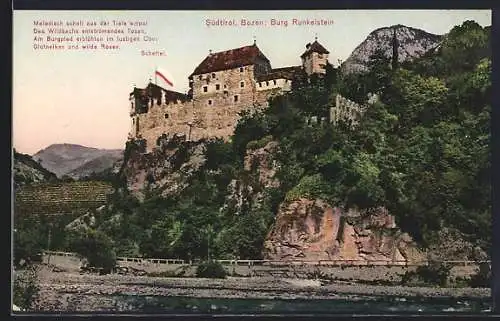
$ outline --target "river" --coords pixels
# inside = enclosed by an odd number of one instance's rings
[[[115,295],[112,300],[117,302],[131,312],[150,313],[178,313],[183,314],[188,313],[233,314],[301,314],[305,313],[330,314],[363,314],[434,313],[488,313],[491,309],[491,302],[479,299],[468,299],[432,298],[398,297],[375,298],[367,296],[359,296],[355,299],[280,299],[271,299],[199,298],[156,296]]]

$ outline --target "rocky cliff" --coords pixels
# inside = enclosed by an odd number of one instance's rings
[[[142,147],[140,140],[129,143],[129,150],[120,173],[126,180],[127,189],[140,200],[144,199],[148,193],[152,193],[159,194],[164,197],[180,193],[184,188],[188,186],[190,177],[202,168],[206,161],[205,152],[206,147],[205,142],[190,142],[186,141],[185,136],[179,136],[175,135],[171,138],[166,136],[158,138],[159,147],[148,153]]]
[[[394,218],[383,209],[368,211],[345,210],[330,205],[320,199],[299,199],[291,202],[282,201],[276,214],[274,223],[270,224],[263,251],[264,257],[268,259],[285,260],[355,260],[378,261],[416,261],[422,259],[422,255],[417,249],[411,238],[396,227]],[[140,148],[140,142],[136,141],[126,154],[122,175],[126,178],[128,190],[142,201],[152,193],[163,196],[182,195],[182,191],[190,184],[191,178],[206,170],[207,154],[207,143],[203,141],[193,142],[185,141],[185,137],[176,136],[159,138],[158,145],[153,152],[147,153]],[[278,152],[278,143],[274,141],[264,141],[259,144],[250,144],[243,161],[243,168],[229,183],[225,192],[225,200],[219,211],[232,215],[249,215],[259,211],[269,190],[280,188],[280,183],[276,176],[279,166],[273,156]]]
[[[419,252],[409,235],[400,231],[395,224],[395,219],[385,209],[378,209],[370,211],[343,210],[337,207],[333,207],[321,200],[301,199],[291,202],[283,201],[280,206],[265,242],[263,253],[265,258],[276,260],[354,260],[377,261],[417,261],[423,259],[423,254]],[[273,140],[260,147],[248,148],[244,160],[244,170],[254,177],[254,181],[237,179],[233,180],[229,187],[229,193],[227,199],[232,203],[236,213],[241,213],[243,208],[258,208],[265,188],[279,188],[280,183],[276,176],[279,166],[274,159],[274,155],[278,150],[278,143]]]
[[[227,194],[225,203],[221,210],[229,210],[236,214],[242,214],[246,209],[253,208],[257,208],[262,200],[264,190],[270,188],[279,188],[279,180],[275,177],[277,170],[277,165],[273,159],[273,154],[277,151],[278,143],[274,141],[270,141],[262,147],[248,148],[244,160],[244,173],[246,174],[232,180],[228,186]]]
[[[392,48],[394,30],[398,41],[398,62],[408,61],[421,56],[438,46],[444,36],[432,34],[422,30],[401,25],[395,25],[395,26],[380,28],[371,32],[365,40],[359,45],[355,49],[342,65],[341,69],[343,73],[349,73],[362,72],[367,70],[367,65],[370,58],[377,50],[381,49],[387,57],[392,57]]]
[[[370,211],[346,211],[337,207],[333,207],[321,200],[300,199],[292,202],[284,202],[277,213],[276,220],[265,242],[264,255],[266,259],[281,260],[302,260],[307,261],[330,260],[385,261],[397,262],[402,261],[412,262],[423,259],[423,254],[418,251],[415,244],[407,234],[402,232],[396,227],[394,218],[385,209],[377,209]]]

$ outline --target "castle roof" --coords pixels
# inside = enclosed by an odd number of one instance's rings
[[[306,50],[301,56],[301,58],[313,52],[319,53],[322,54],[329,54],[329,51],[322,46],[316,39],[312,44],[308,43],[306,46]]]
[[[195,75],[231,69],[254,64],[259,59],[269,62],[268,58],[262,53],[258,47],[255,44],[253,45],[246,46],[239,48],[209,54],[196,68],[191,75]]]
[[[295,74],[302,72],[302,66],[292,66],[288,67],[278,68],[273,69],[268,73],[266,74],[258,75],[256,80],[260,82],[261,81],[271,80],[276,79],[284,79],[293,80]]]
[[[150,82],[145,89],[135,88],[131,94],[135,97],[147,97],[145,96],[153,97],[157,97],[155,98],[161,97],[162,91],[164,91],[167,101],[176,101],[178,100],[185,101],[189,100],[189,96],[183,93],[165,89],[157,85]]]

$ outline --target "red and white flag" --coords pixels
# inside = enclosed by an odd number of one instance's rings
[[[157,78],[161,79],[161,80],[169,86],[173,88],[174,87],[174,83],[173,78],[170,73],[166,71],[159,68],[156,68],[155,71],[155,84],[157,84]]]

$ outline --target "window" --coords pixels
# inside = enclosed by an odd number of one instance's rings
[[[244,70],[243,66],[242,68],[241,66],[239,69],[240,72],[243,72]]]
[[[267,80],[266,82],[266,86],[269,86],[269,82]]]
[[[323,58],[323,54],[318,54],[318,58],[322,59]]]
[[[220,84],[216,84],[216,90],[220,90]]]
[[[240,87],[243,88],[244,87],[244,83],[242,80],[240,83]]]
[[[202,75],[199,75],[198,79],[199,77],[199,80],[202,80]]]
[[[273,80],[273,84],[276,85],[276,80]]]
[[[165,119],[168,119],[169,117],[168,113],[167,113],[164,115]]]
[[[203,92],[207,92],[208,91],[208,87],[207,86],[203,86]]]
[[[212,101],[210,98],[208,101],[208,105],[212,105]]]
[[[227,85],[224,85],[224,88],[227,88]]]
[[[259,83],[259,87],[262,87],[262,83],[260,81]]]
[[[214,73],[212,73],[212,78],[215,78],[216,76],[216,74]]]
[[[238,97],[239,99],[238,95],[235,95],[234,98],[234,102],[238,102]]]

